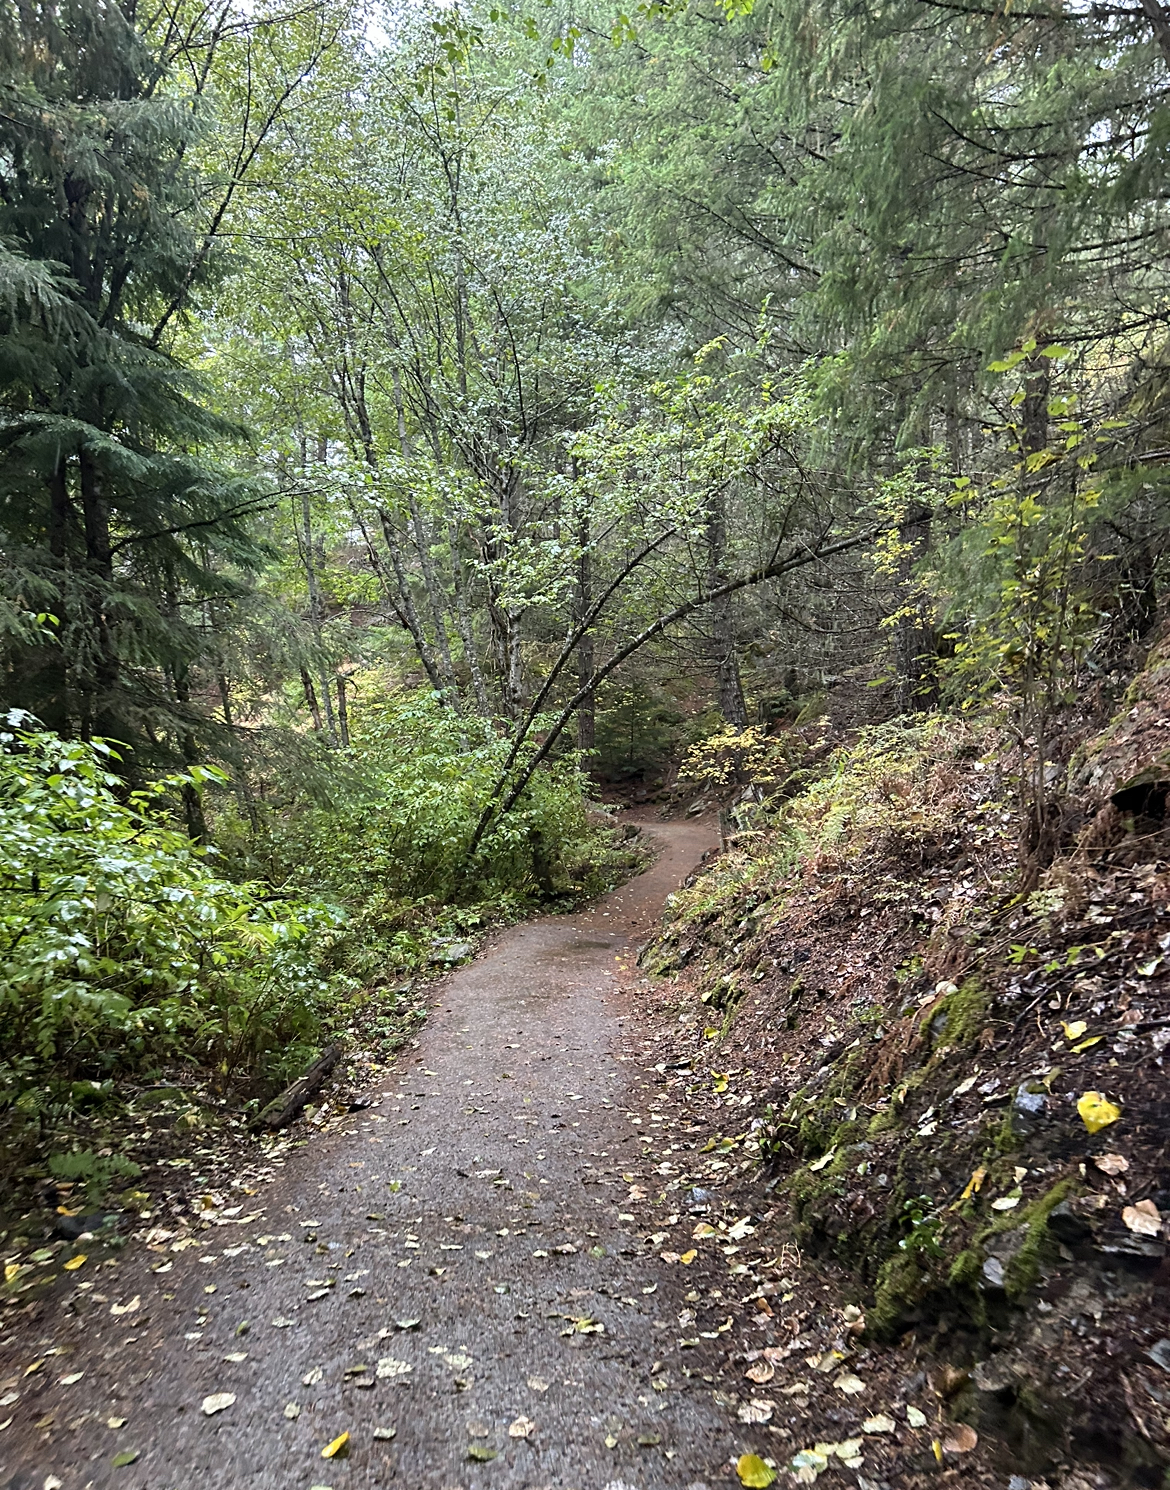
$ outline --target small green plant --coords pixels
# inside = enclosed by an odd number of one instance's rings
[[[937,1259],[945,1255],[939,1240],[943,1219],[935,1212],[933,1197],[923,1194],[905,1201],[902,1208],[903,1221],[910,1226],[909,1234],[898,1241],[899,1249],[909,1254],[923,1254]]]
[[[56,1179],[81,1185],[88,1201],[94,1205],[101,1204],[116,1181],[136,1179],[142,1172],[139,1165],[121,1155],[100,1155],[89,1150],[81,1150],[50,1155],[47,1169]]]

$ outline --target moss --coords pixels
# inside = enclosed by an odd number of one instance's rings
[[[991,1131],[989,1138],[989,1146],[1002,1155],[1010,1154],[1018,1151],[1021,1144],[1021,1138],[1015,1128],[1010,1110]]]
[[[830,1147],[836,1147],[839,1151],[838,1156],[834,1163],[833,1168],[843,1159],[848,1162],[849,1156],[845,1151],[849,1145],[855,1144],[864,1138],[866,1130],[865,1125],[859,1121],[846,1119],[832,1132]]]
[[[814,1153],[819,1156],[828,1150],[831,1146],[830,1134],[820,1115],[814,1110],[801,1120],[798,1131],[798,1141],[804,1153]]]
[[[1017,1302],[1027,1294],[1039,1278],[1042,1265],[1048,1254],[1055,1251],[1055,1244],[1049,1233],[1048,1219],[1052,1209],[1078,1188],[1075,1180],[1067,1179],[1058,1183],[1026,1209],[1016,1222],[1017,1226],[1027,1225],[1027,1235],[1020,1249],[1007,1265],[1004,1272],[1005,1290],[1012,1301]]]
[[[953,1287],[974,1287],[981,1275],[982,1259],[980,1252],[977,1248],[969,1247],[960,1252],[954,1259],[948,1272],[948,1283]]]
[[[876,1113],[869,1123],[867,1133],[872,1138],[899,1128],[901,1124],[895,1107],[892,1105],[884,1111]]]
[[[866,1316],[868,1332],[878,1339],[890,1339],[899,1333],[929,1287],[929,1281],[916,1255],[899,1250],[888,1258],[879,1271],[875,1289],[874,1303]]]
[[[954,1048],[965,1046],[976,1039],[984,1028],[987,1003],[987,992],[979,979],[967,978],[957,989],[942,1000],[931,1023],[936,1023],[941,1016],[945,1016],[945,1025],[938,1038],[938,1044]]]

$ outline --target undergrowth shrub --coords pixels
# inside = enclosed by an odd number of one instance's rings
[[[166,825],[155,809],[162,793],[198,783],[198,772],[125,796],[124,782],[109,769],[116,755],[109,743],[68,741],[38,729],[28,716],[14,711],[0,729],[0,1012],[5,1034],[0,1060],[0,1109],[10,1150],[92,1099],[95,1081],[150,1071],[166,1060],[214,1065],[224,1079],[243,1072],[281,1078],[303,1061],[318,1035],[327,990],[317,959],[340,918],[322,904],[270,894],[262,886],[234,883],[217,870],[215,857]]]
[[[429,693],[412,691],[353,713],[347,793],[329,805],[307,801],[270,826],[269,871],[277,882],[325,888],[352,904],[385,903],[390,921],[408,904],[465,907],[484,902],[521,904],[535,898],[586,893],[603,887],[609,837],[588,823],[582,774],[571,760],[559,761],[536,773],[514,808],[494,825],[472,860],[466,851],[481,810],[510,746],[489,720],[456,715]]]

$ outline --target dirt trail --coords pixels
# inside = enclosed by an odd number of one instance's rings
[[[127,1490],[412,1486],[430,1489],[664,1490],[725,1479],[735,1435],[701,1379],[669,1371],[687,1270],[665,1265],[637,1234],[621,1176],[641,1154],[641,1132],[628,1115],[641,1107],[646,1081],[628,994],[617,985],[615,959],[644,939],[665,898],[713,841],[706,824],[654,825],[660,856],[648,871],[586,913],[533,920],[498,936],[479,959],[444,980],[418,1049],[395,1066],[378,1105],[291,1157],[281,1178],[250,1202],[264,1210],[248,1225],[233,1217],[167,1263],[138,1247],[86,1289],[64,1293],[0,1372],[20,1394],[0,1442],[0,1485],[10,1490],[120,1486]],[[235,1393],[232,1405],[208,1418],[200,1405],[212,1393]],[[348,1458],[322,1459],[321,1448],[348,1430]],[[519,1418],[536,1423],[528,1439],[508,1436]]]

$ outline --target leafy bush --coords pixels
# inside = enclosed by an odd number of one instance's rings
[[[349,904],[380,902],[389,921],[421,902],[463,907],[484,902],[516,902],[589,890],[594,864],[606,847],[587,821],[582,775],[571,761],[560,761],[537,773],[517,803],[490,831],[473,860],[467,851],[477,820],[510,746],[487,720],[453,714],[427,692],[411,692],[355,712],[352,719],[351,779],[345,797],[329,805],[307,805],[272,827],[270,874],[279,882],[325,888]]]
[[[339,917],[320,905],[267,896],[259,886],[232,883],[216,872],[214,857],[160,821],[152,806],[164,791],[199,784],[197,772],[125,797],[124,782],[108,768],[116,755],[109,743],[64,741],[15,710],[0,729],[0,1013],[6,1034],[0,1066],[0,1110],[37,1127],[80,1102],[94,1080],[149,1069],[162,1059],[214,1063],[225,1077],[239,1070],[281,1075],[302,1060],[316,1037],[325,986],[314,961],[323,935],[330,934]]]

